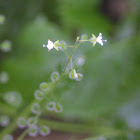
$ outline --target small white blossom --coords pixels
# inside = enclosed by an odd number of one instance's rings
[[[48,52],[49,51],[54,48],[54,43],[48,39],[48,45],[43,44],[43,47],[47,47],[48,48]]]
[[[96,39],[96,43],[97,42],[103,46],[103,42],[107,42],[107,40],[102,40],[102,34],[100,32],[99,35]]]
[[[51,75],[51,80],[54,81],[58,80],[60,76],[59,73],[60,72],[55,71],[57,72],[53,72]]]

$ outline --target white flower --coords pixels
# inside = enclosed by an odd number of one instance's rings
[[[102,34],[100,32],[99,35],[96,39],[96,43],[97,42],[103,46],[103,42],[107,42],[107,40],[102,40]]]
[[[47,47],[48,48],[48,52],[49,51],[54,48],[54,43],[48,39],[48,45],[43,44],[43,47]]]

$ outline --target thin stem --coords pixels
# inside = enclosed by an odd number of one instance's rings
[[[64,75],[66,69],[71,60],[74,53],[76,49],[80,44],[80,42],[76,47],[74,44],[74,47],[70,56],[65,67],[63,72],[62,75]]]
[[[65,49],[64,48],[65,55],[66,53],[67,58],[69,58],[69,56]]]
[[[92,41],[90,40],[78,40],[79,42],[82,41]]]
[[[72,63],[72,57],[71,59],[71,70],[73,66]]]
[[[28,127],[22,134],[23,135],[21,135],[16,139],[18,140],[22,140],[26,135],[29,129]]]
[[[72,47],[73,48],[75,46],[70,46],[66,45],[66,47]]]

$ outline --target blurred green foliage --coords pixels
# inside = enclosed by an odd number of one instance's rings
[[[79,56],[84,56],[86,59],[85,64],[82,68],[78,68],[77,72],[83,73],[83,79],[78,83],[67,78],[58,85],[54,92],[55,96],[49,99],[59,102],[63,105],[63,112],[59,116],[54,115],[55,117],[60,119],[80,123],[91,124],[94,126],[110,126],[113,128],[118,128],[122,130],[127,129],[132,129],[132,134],[134,130],[139,131],[140,127],[136,128],[140,123],[140,112],[139,108],[140,90],[140,65],[139,61],[140,57],[140,44],[139,40],[140,36],[139,27],[139,8],[137,5],[139,1],[134,1],[131,6],[131,12],[127,14],[116,24],[112,23],[111,20],[102,14],[100,10],[101,1],[85,0],[76,1],[62,0],[47,1],[41,0],[22,1],[15,0],[17,1],[0,0],[0,14],[6,15],[5,24],[0,25],[0,43],[4,40],[10,40],[12,43],[12,51],[7,53],[0,52],[0,72],[4,71],[8,73],[10,78],[7,84],[0,83],[0,94],[1,98],[8,91],[17,91],[21,93],[23,98],[22,105],[17,109],[17,113],[21,112],[20,107],[22,109],[32,101],[34,91],[39,88],[39,84],[42,82],[49,82],[51,73],[58,70],[61,73],[66,62],[66,57],[62,52],[53,50],[49,52],[41,45],[46,43],[49,38],[53,41],[60,40],[65,40],[69,45],[73,44],[75,38],[85,32],[88,36],[94,33],[97,37],[99,32],[103,32],[103,37],[107,39],[108,41],[103,47],[97,44],[94,48],[90,43],[83,43],[75,53],[75,58]],[[0,99],[1,104],[8,106],[2,99]],[[136,133],[135,138],[138,140],[140,133]],[[127,139],[126,136],[119,138],[113,138],[116,139]],[[131,106],[136,103],[135,111]],[[0,114],[6,113],[9,114],[0,109]],[[131,121],[137,122],[131,126]],[[124,112],[128,110],[126,114]]]

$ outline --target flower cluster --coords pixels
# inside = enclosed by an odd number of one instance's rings
[[[93,33],[92,36],[93,37],[88,40],[87,39],[87,35],[85,34],[82,35],[79,41],[79,39],[77,40],[80,42],[82,42],[89,41],[94,44],[93,45],[94,47],[96,43],[98,43],[102,46],[103,46],[103,42],[107,42],[107,40],[103,40],[102,37],[102,33],[99,33],[99,35],[97,38]],[[57,41],[53,43],[49,38],[48,40],[48,44],[47,45],[43,44],[43,47],[47,47],[48,48],[48,52],[49,51],[54,48],[57,50],[59,50],[59,48],[63,48],[64,50],[64,47],[67,47],[65,42],[64,44],[63,41],[60,41],[60,43],[58,39]],[[80,37],[76,37],[78,38]]]

